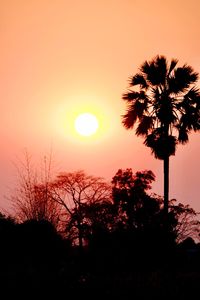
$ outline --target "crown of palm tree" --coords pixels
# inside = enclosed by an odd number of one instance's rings
[[[128,91],[124,93],[122,98],[127,102],[127,111],[122,117],[122,123],[126,129],[132,129],[136,123],[136,135],[145,137],[145,145],[150,147],[156,158],[163,159],[167,156],[174,155],[177,143],[188,143],[188,134],[192,131],[196,131],[200,130],[200,93],[195,84],[198,79],[198,73],[194,72],[193,68],[186,64],[181,67],[177,67],[178,60],[172,59],[169,65],[164,56],[157,56],[150,61],[145,61],[140,68],[137,74],[130,78],[130,85]],[[137,85],[140,89],[135,89]]]

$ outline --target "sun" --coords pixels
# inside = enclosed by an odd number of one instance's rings
[[[90,136],[96,133],[97,129],[98,131],[99,124],[97,119],[96,116],[90,113],[83,113],[79,115],[78,116],[75,120],[75,128],[78,134],[79,134],[82,136]]]

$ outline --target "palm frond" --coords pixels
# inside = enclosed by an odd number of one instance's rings
[[[140,69],[146,78],[153,86],[163,84],[165,83],[165,80],[167,72],[167,62],[165,57],[163,56],[159,56],[159,55],[157,56],[149,62],[145,61],[143,65],[142,65]]]
[[[191,130],[192,128],[192,121],[191,114],[189,115],[188,113],[184,113],[184,115],[183,113],[180,119],[180,128],[184,128],[188,130]]]
[[[148,85],[143,75],[138,73],[137,74],[133,76],[130,80],[130,84],[131,86],[140,85],[140,87],[145,89],[149,86]]]
[[[150,66],[148,62],[149,61],[145,61],[140,67],[140,70],[145,77],[147,77],[148,73],[149,75],[150,70]]]
[[[177,140],[175,136],[170,135],[165,137],[163,134],[156,129],[154,132],[148,135],[145,140],[144,143],[147,147],[150,147],[152,152],[156,158],[164,160],[163,159],[166,157],[173,155],[175,155]]]
[[[191,105],[187,105],[186,107],[187,102],[184,107],[183,105],[182,107],[184,108],[185,112],[184,114],[183,112],[180,118],[180,128],[181,126],[183,127],[190,131],[192,130],[196,131],[200,130],[200,110],[197,110],[197,108]]]
[[[170,74],[174,69],[176,66],[178,62],[178,60],[176,59],[172,59],[170,65],[168,72],[168,75],[170,75]]]
[[[143,115],[136,130],[136,135],[139,136],[146,136],[151,128],[153,127],[154,121],[154,117],[150,116]]]
[[[122,97],[122,99],[128,102],[133,102],[131,101],[139,99],[143,100],[147,99],[147,96],[145,92],[143,91],[138,92],[132,91],[131,90],[129,91],[128,92],[123,94]]]
[[[200,113],[197,113],[195,111],[192,117],[192,129],[194,132],[199,131],[200,131]]]
[[[192,87],[184,96],[183,100],[186,102],[191,102],[191,104],[193,104],[200,103],[200,90],[198,88],[194,87]]]
[[[164,56],[160,56],[158,55],[155,59],[155,64],[154,62],[156,70],[156,71],[158,75],[159,79],[159,84],[164,84],[166,79],[167,73],[167,61],[165,57]]]
[[[188,135],[188,131],[185,127],[184,129],[184,126],[181,126],[178,131],[178,141],[182,144],[186,144],[188,141],[189,140]]]
[[[139,119],[142,117],[147,106],[147,102],[142,102],[138,100],[135,100],[134,103],[130,104],[129,105],[126,114],[122,116],[122,123],[126,129],[132,129],[137,119]]]
[[[122,115],[122,122],[123,126],[127,129],[131,129],[133,128],[138,116],[137,115],[134,109],[132,109],[129,107],[125,115]]]
[[[192,67],[185,65],[182,67],[180,67],[174,70],[174,75],[170,77],[168,81],[170,92],[177,94],[183,92],[198,80],[198,73],[195,73],[192,68]]]
[[[142,117],[147,107],[147,103],[148,105],[147,101],[141,101],[137,100],[139,101],[135,101],[134,105],[134,109],[139,119]]]

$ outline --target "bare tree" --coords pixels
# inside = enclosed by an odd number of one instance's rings
[[[176,221],[174,228],[175,233],[177,237],[176,239],[177,243],[179,243],[189,237],[194,238],[194,239],[199,241],[200,236],[200,222],[198,218],[199,213],[198,213],[192,208],[188,205],[184,205],[181,203],[177,203],[179,204],[175,205],[176,200],[172,199],[170,202],[169,208],[170,212],[172,212],[175,217]]]
[[[51,188],[51,196],[55,202],[62,206],[63,210],[62,210],[64,218],[64,223],[68,219],[66,230],[67,228],[67,233],[74,241],[78,241],[80,248],[82,248],[84,239],[84,229],[86,224],[86,220],[84,219],[85,213],[85,206],[89,204],[93,204],[100,203],[107,201],[111,201],[111,188],[109,184],[105,182],[104,178],[86,175],[84,171],[77,171],[70,173],[62,173],[57,176],[56,180],[52,183]]]
[[[50,191],[51,183],[51,169],[52,159],[51,154],[49,158],[45,157],[42,163],[40,173],[34,167],[32,163],[30,155],[26,151],[24,163],[23,161],[17,167],[19,180],[18,181],[18,186],[14,193],[11,197],[12,204],[15,214],[16,218],[20,221],[24,221],[33,219],[36,220],[46,220],[50,222],[57,228],[59,227],[60,217],[60,213],[61,209],[59,204],[52,200]]]

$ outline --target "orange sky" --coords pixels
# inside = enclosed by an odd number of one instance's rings
[[[4,196],[14,184],[16,171],[11,162],[21,157],[24,147],[37,159],[50,152],[52,146],[54,158],[59,170],[70,171],[84,168],[89,174],[104,176],[110,180],[118,168],[131,167],[135,170],[151,169],[156,175],[157,180],[152,190],[162,195],[163,186],[162,162],[154,159],[150,154],[150,150],[143,145],[143,140],[135,136],[133,132],[125,130],[121,124],[120,115],[124,113],[124,104],[120,98],[127,86],[127,80],[130,75],[135,73],[142,62],[158,54],[165,54],[169,60],[173,57],[178,58],[181,64],[186,62],[194,67],[195,71],[200,72],[200,0],[181,1],[175,0],[164,1],[122,0],[0,0],[0,7],[0,67],[0,134],[1,138],[0,157],[0,179],[1,185],[0,204],[2,208],[7,206]],[[199,135],[192,134],[188,146],[179,146],[176,156],[171,159],[170,196],[184,203],[189,203],[195,209],[200,211],[199,190],[200,148]],[[69,116],[78,112],[84,106],[90,106],[99,113],[103,128],[100,136],[87,141],[72,135],[66,127]]]

